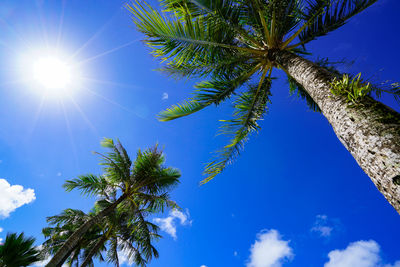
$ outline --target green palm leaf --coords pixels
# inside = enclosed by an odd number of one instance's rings
[[[378,0],[332,0],[328,1],[324,0],[316,0],[311,4],[311,8],[308,9],[307,17],[311,17],[314,11],[321,6],[324,6],[324,13],[320,16],[314,19],[313,23],[307,26],[303,32],[299,36],[300,41],[303,45],[317,38],[318,37],[323,36],[336,29],[344,25],[350,18],[364,10],[368,7],[375,3]]]
[[[236,69],[226,75],[218,76],[209,81],[205,81],[201,82],[196,85],[197,90],[194,92],[194,97],[180,104],[171,107],[159,114],[159,120],[163,121],[167,121],[189,115],[202,109],[207,106],[213,104],[217,105],[231,96],[231,95],[235,90],[249,81],[252,76],[258,69],[260,65],[248,64],[241,64],[243,65],[238,65]]]
[[[224,120],[225,125],[221,128],[221,133],[233,135],[233,137],[228,145],[218,152],[215,160],[207,164],[204,173],[207,177],[200,183],[202,184],[206,183],[224,170],[227,165],[232,163],[234,159],[238,156],[243,148],[245,143],[248,139],[250,134],[259,130],[258,121],[262,119],[266,111],[269,100],[271,84],[271,78],[265,78],[266,71],[265,71],[258,85],[254,85],[250,87],[248,92],[242,93],[235,102],[235,107],[234,118],[230,120]]]
[[[8,267],[19,266],[27,266],[31,265],[36,262],[41,260],[40,253],[39,249],[34,246],[35,239],[31,237],[27,237],[22,233],[18,235],[15,233],[8,233],[4,242],[5,243],[0,244],[0,266]]]

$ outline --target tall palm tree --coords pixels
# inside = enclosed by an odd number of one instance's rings
[[[119,142],[115,143],[112,139],[105,139],[101,142],[102,146],[107,148],[111,151],[105,155],[98,153],[102,158],[103,171],[103,175],[83,175],[68,181],[63,186],[69,191],[75,189],[79,189],[83,194],[95,196],[103,196],[110,192],[116,191],[117,198],[113,202],[102,198],[102,209],[84,223],[72,234],[68,238],[62,246],[55,254],[46,266],[54,267],[59,266],[65,261],[65,257],[70,253],[79,242],[84,235],[95,225],[101,225],[102,221],[109,216],[111,216],[116,209],[123,208],[137,210],[149,210],[153,212],[162,211],[167,207],[176,207],[175,202],[171,201],[169,196],[168,191],[179,182],[180,173],[177,169],[163,166],[165,160],[161,150],[156,147],[143,151],[139,150],[133,163],[124,147]]]
[[[3,267],[29,266],[30,265],[41,260],[40,254],[40,250],[34,246],[35,239],[30,237],[25,237],[23,233],[18,235],[15,233],[8,233],[5,240],[3,244],[0,244],[0,266]]]
[[[344,92],[333,94],[332,84],[342,79],[326,69],[304,58],[305,48],[308,43],[342,26],[352,17],[373,4],[378,0],[161,0],[161,12],[144,3],[137,0],[126,5],[136,26],[146,36],[145,43],[151,48],[153,55],[168,63],[163,65],[161,71],[178,78],[202,77],[207,79],[197,84],[191,98],[160,113],[159,118],[163,122],[191,114],[213,104],[217,105],[231,97],[235,97],[233,119],[224,121],[221,132],[233,135],[230,143],[221,150],[213,161],[206,166],[204,183],[212,179],[234,160],[251,134],[258,131],[260,127],[258,123],[267,111],[271,93],[272,71],[275,68],[284,70],[292,85],[317,109],[326,117],[339,139],[394,208],[400,213],[400,114],[372,98],[365,83],[361,83],[356,89],[366,96],[354,103],[349,103],[350,94],[344,85]],[[374,88],[378,97],[382,90]]]

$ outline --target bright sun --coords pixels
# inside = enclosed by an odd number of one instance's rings
[[[55,57],[45,57],[39,59],[34,63],[33,68],[33,76],[36,82],[38,82],[41,86],[45,87],[47,91],[55,90],[53,91],[64,90],[71,82],[71,71],[70,66],[61,60]]]
[[[22,73],[26,78],[27,85],[32,88],[35,93],[47,98],[65,98],[73,95],[80,85],[80,77],[77,64],[73,64],[70,59],[71,58],[56,50],[47,49],[45,50],[39,50],[24,55],[21,59]]]

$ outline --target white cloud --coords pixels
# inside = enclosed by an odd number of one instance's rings
[[[4,231],[2,230],[4,229],[0,227],[0,232]]]
[[[129,265],[129,266],[133,264],[133,260],[128,258],[130,257],[129,256],[127,252],[123,250],[119,250],[118,252],[117,250],[117,253],[120,265],[124,264]]]
[[[176,240],[177,239],[176,232],[176,226],[174,222],[173,223],[174,217],[168,217],[166,218],[155,218],[153,221],[159,225],[161,229],[162,230],[166,232],[170,235]]]
[[[238,252],[237,251],[233,251],[235,252],[233,253],[235,257],[238,256]]]
[[[290,241],[282,240],[280,235],[277,230],[272,229],[270,230],[263,230],[257,235],[257,239],[250,249],[251,255],[250,253],[249,261],[246,266],[249,267],[279,267],[282,265],[282,261],[284,260],[293,258],[294,255],[292,251],[292,248],[288,245]]]
[[[328,253],[329,261],[325,263],[324,267],[355,267],[353,266],[362,267],[400,267],[400,261],[396,261],[393,265],[389,264],[384,264],[381,258],[380,253],[380,248],[377,242],[373,240],[366,241],[362,240],[355,242],[351,243],[343,250],[334,250]]]
[[[33,189],[25,189],[20,185],[11,185],[4,179],[0,179],[0,217],[8,217],[12,211],[25,204],[28,204],[36,199],[35,194]]]
[[[154,218],[153,221],[158,224],[161,229],[162,230],[166,232],[173,237],[174,241],[175,240],[177,239],[176,230],[177,223],[175,222],[178,221],[182,225],[191,225],[193,221],[189,220],[190,215],[188,210],[186,209],[185,214],[178,210],[174,209],[170,211],[169,216],[165,218]]]
[[[199,267],[208,267],[206,265],[202,265]]]
[[[377,266],[380,259],[379,254],[379,245],[375,241],[371,240],[369,241],[361,241],[350,243],[346,249],[342,250],[334,250],[328,253],[329,262],[325,263],[324,267],[351,267],[355,266],[360,267],[372,267]]]
[[[57,176],[61,176],[62,174],[63,173],[59,172],[58,171]]]
[[[168,93],[164,92],[162,95],[162,100],[167,100],[169,97]]]

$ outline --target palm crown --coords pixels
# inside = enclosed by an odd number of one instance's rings
[[[175,105],[160,113],[158,118],[163,122],[191,114],[213,104],[217,105],[235,95],[233,118],[224,122],[220,132],[233,135],[229,144],[219,151],[214,160],[207,165],[204,172],[206,176],[202,183],[211,180],[235,159],[252,132],[257,132],[260,127],[258,123],[266,112],[270,100],[272,79],[271,74],[273,68],[282,68],[276,60],[277,51],[287,51],[298,54],[304,54],[307,43],[340,27],[351,17],[373,4],[377,0],[199,0],[161,0],[162,13],[146,3],[133,2],[127,6],[138,29],[147,36],[145,43],[151,48],[154,55],[168,62],[160,70],[175,77],[203,77],[207,79],[196,84],[192,97],[182,103]],[[297,90],[300,95],[305,98],[315,111],[318,107],[304,89],[288,75],[292,91]]]

